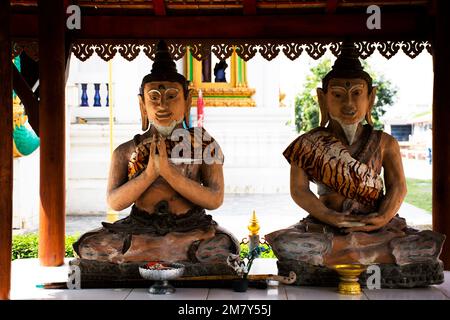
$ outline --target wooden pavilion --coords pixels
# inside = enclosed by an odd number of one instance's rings
[[[342,40],[349,38],[356,41],[361,57],[365,58],[377,50],[388,59],[400,50],[413,58],[425,49],[433,55],[434,69],[433,124],[433,229],[450,237],[450,131],[447,126],[450,122],[450,108],[447,95],[447,82],[450,75],[450,20],[446,16],[450,11],[450,2],[445,0],[386,0],[374,1],[342,0],[77,0],[0,0],[0,249],[0,299],[9,299],[11,275],[11,260],[13,181],[12,122],[13,117],[12,94],[13,88],[24,104],[31,124],[41,138],[40,159],[40,207],[39,258],[43,266],[57,266],[63,264],[64,255],[65,217],[65,87],[71,51],[81,61],[96,53],[106,61],[118,54],[131,61],[142,51],[149,57],[153,57],[157,39],[167,39],[173,58],[180,58],[188,50],[194,58],[201,59],[212,52],[220,59],[230,57],[234,50],[240,58],[246,61],[258,53],[269,61],[282,52],[290,59],[295,59],[304,52],[315,58],[320,58],[328,48],[337,55]],[[23,73],[19,73],[11,59],[23,52],[39,63],[39,95],[31,90],[32,84]],[[67,7],[74,4],[81,8],[81,29],[70,30],[66,27]],[[367,7],[374,4],[381,7],[381,29],[369,29],[366,24],[368,18]],[[450,241],[446,241],[442,257],[446,270],[450,270]]]

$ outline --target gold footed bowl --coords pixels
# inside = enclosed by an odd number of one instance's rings
[[[352,295],[356,295],[361,294],[361,287],[358,281],[359,277],[362,272],[366,271],[367,266],[359,264],[337,264],[330,267],[335,270],[340,276],[340,282],[338,288],[340,294]]]

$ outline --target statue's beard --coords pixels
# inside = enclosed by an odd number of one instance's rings
[[[173,120],[168,126],[164,126],[156,124],[151,120],[149,120],[150,124],[153,125],[160,135],[166,138],[170,136],[174,130],[176,126],[182,123],[183,121],[183,119],[179,119],[181,120]]]
[[[330,113],[330,116],[331,118],[339,123],[346,137],[349,144],[350,145],[352,145],[353,144],[357,129],[359,124],[364,118],[364,117],[358,121],[352,124],[346,124],[342,122],[339,118],[332,117]]]

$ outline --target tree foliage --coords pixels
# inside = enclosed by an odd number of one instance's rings
[[[319,126],[320,118],[320,114],[317,97],[316,89],[321,86],[323,77],[331,70],[332,64],[330,59],[324,59],[315,66],[310,69],[311,74],[307,75],[303,91],[298,94],[295,98],[295,125],[298,133],[308,131]],[[377,91],[375,104],[372,110],[372,117],[375,129],[382,129],[383,125],[380,121],[380,117],[385,114],[386,108],[394,104],[397,93],[397,88],[383,75],[375,73],[370,67],[366,61],[361,61],[365,71],[369,73],[373,80],[373,86],[377,86]]]

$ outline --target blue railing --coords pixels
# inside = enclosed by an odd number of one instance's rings
[[[87,107],[91,106],[96,107],[109,107],[109,88],[108,84],[94,83],[92,88],[92,84],[85,83],[81,83],[80,90],[81,90],[80,95],[81,99],[80,103],[80,107]]]

